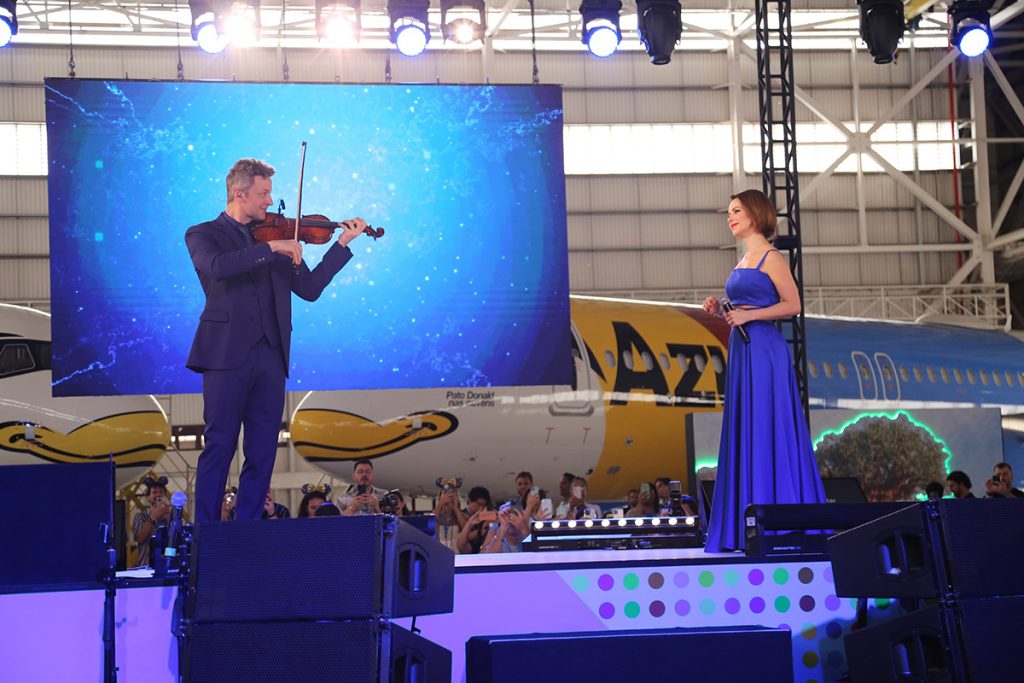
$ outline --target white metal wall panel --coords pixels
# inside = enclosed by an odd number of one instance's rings
[[[48,222],[46,218],[0,218],[0,256],[48,256],[49,252],[48,237]]]
[[[599,289],[637,289],[646,287],[642,277],[642,254],[639,250],[629,251],[624,250],[609,252],[595,252],[591,254],[594,273],[594,279]]]
[[[204,424],[203,413],[203,403],[201,394],[176,394],[170,396],[169,418],[172,425],[189,425]]]
[[[643,178],[638,186],[640,205],[645,211],[681,210],[688,206],[687,195],[688,184],[686,177],[675,175],[651,175]]]
[[[46,299],[50,298],[49,260],[45,258],[4,258],[0,259],[0,301],[17,301]]]
[[[570,290],[575,291],[585,291],[597,289],[593,264],[593,256],[592,252],[571,252],[569,254],[569,262]]]
[[[12,85],[0,85],[0,121],[7,122],[43,122],[45,118],[44,113],[45,108],[44,90],[42,86]]]
[[[567,217],[567,241],[569,250],[588,250],[594,248],[593,237],[593,232],[591,224],[591,216],[586,214],[569,214]]]
[[[604,214],[591,216],[591,223],[593,231],[593,248],[598,249],[636,249],[641,246],[640,233],[640,226],[636,214],[626,216],[614,214]]]
[[[643,182],[643,178],[628,176],[589,176],[588,180],[590,187],[590,209],[597,212],[606,211],[636,211],[640,210],[638,186]]]
[[[693,286],[692,261],[703,256],[693,252],[672,250],[670,251],[649,251],[643,253],[642,265],[645,287],[655,289],[666,289]]]
[[[40,217],[48,214],[47,186],[45,178],[31,177],[21,177],[13,178],[9,177],[0,179],[0,216]]]

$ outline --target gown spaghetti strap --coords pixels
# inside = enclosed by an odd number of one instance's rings
[[[729,338],[724,406],[717,473],[705,550],[710,553],[744,549],[743,511],[750,503],[825,503],[823,485],[817,466],[788,348],[782,335],[771,321],[751,321],[744,325],[750,340],[747,344],[734,329]],[[764,308],[779,303],[779,295],[769,276],[761,270],[767,251],[755,268],[734,268],[726,283],[726,293],[733,306]]]

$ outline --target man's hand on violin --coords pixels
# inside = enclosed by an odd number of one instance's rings
[[[341,231],[339,235],[338,241],[341,246],[346,246],[362,233],[367,226],[366,220],[358,217],[349,219],[340,223]]]
[[[301,243],[291,240],[272,240],[267,243],[273,252],[283,254],[291,259],[294,265],[299,265],[302,260],[302,248]]]

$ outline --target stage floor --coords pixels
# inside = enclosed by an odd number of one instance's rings
[[[831,565],[821,557],[781,556],[755,561],[740,554],[706,554],[700,549],[548,552],[456,557],[455,610],[450,614],[419,617],[416,624],[423,636],[451,650],[453,659],[453,681],[465,681],[465,642],[474,635],[749,625],[786,628],[792,631],[794,682],[819,683],[837,678],[847,669],[842,637],[849,631],[855,615],[854,601],[835,596]],[[8,634],[0,640],[0,681],[99,681],[102,664],[102,590],[0,596],[0,620]],[[117,658],[122,681],[173,682],[176,676],[176,644],[170,633],[171,611],[177,589],[142,579],[117,593]],[[889,601],[874,601],[873,610],[892,610]],[[408,628],[412,620],[399,618],[396,622]]]

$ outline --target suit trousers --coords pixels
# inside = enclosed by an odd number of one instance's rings
[[[244,458],[236,504],[236,520],[259,519],[270,483],[276,455],[285,397],[285,369],[281,347],[271,347],[264,335],[249,351],[241,367],[229,370],[207,370],[203,372],[204,429],[205,447],[198,461],[196,484],[196,523],[220,521],[223,496],[230,467],[237,446],[240,429],[244,425],[243,451]]]

